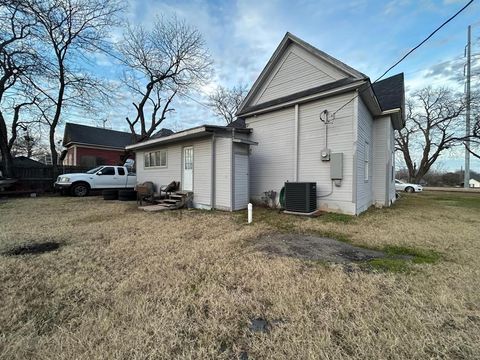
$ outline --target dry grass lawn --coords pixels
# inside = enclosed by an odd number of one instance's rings
[[[96,197],[19,199],[0,203],[0,253],[24,243],[54,241],[63,243],[58,250],[36,255],[0,256],[0,359],[76,359],[83,358],[114,359],[170,359],[174,358],[265,359],[415,359],[438,358],[465,359],[480,358],[480,194],[427,193],[405,196],[391,209],[372,210],[357,218],[329,214],[312,220],[256,209],[254,225],[245,225],[245,214],[234,213],[191,211],[164,213],[138,212],[134,203],[108,202]],[[408,271],[382,271],[375,267],[351,267],[277,256],[259,251],[254,245],[258,237],[277,231],[327,235],[359,245],[377,248],[396,246],[441,254],[436,263],[408,264]],[[268,332],[255,332],[250,329],[251,320],[259,318],[269,321]]]

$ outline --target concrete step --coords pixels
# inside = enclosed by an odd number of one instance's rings
[[[170,195],[170,198],[177,199],[182,199],[186,196],[178,194],[177,194],[174,194]]]
[[[160,203],[172,204],[176,204],[180,202],[179,201],[174,199],[163,199],[165,200],[161,200]]]

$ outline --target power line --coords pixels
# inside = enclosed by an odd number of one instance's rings
[[[473,3],[474,0],[471,0],[453,15],[445,21],[432,32],[424,39],[396,62],[391,66],[379,77],[372,83],[371,83],[365,88],[359,92],[351,99],[335,111],[332,115],[333,116],[350,103],[359,96],[361,92],[365,91],[372,87],[373,84],[377,82],[381,79],[390,71],[398,65],[404,60],[411,54],[420,47],[426,42],[441,29],[461,13],[469,6]]]

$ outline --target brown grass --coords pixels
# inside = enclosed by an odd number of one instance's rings
[[[154,214],[139,212],[133,203],[106,202],[98,198],[49,198],[23,199],[0,203],[0,252],[23,243],[53,241],[64,243],[59,250],[38,255],[0,256],[0,359],[40,359],[111,358],[131,359],[212,358],[229,359],[242,357],[276,359],[286,358],[371,359],[480,358],[480,237],[480,196],[473,194],[426,193],[404,197],[393,208],[370,211],[357,218],[328,216],[312,219],[299,218],[261,209],[255,209],[253,225],[246,225],[242,213],[189,211]],[[297,259],[270,256],[254,249],[255,238],[273,231],[282,231],[329,235],[357,244],[373,247],[398,246],[440,252],[441,260],[435,264],[412,264],[414,270],[406,273],[350,271],[339,265],[318,264]],[[251,332],[250,321],[257,318],[267,319],[271,324],[270,332]]]

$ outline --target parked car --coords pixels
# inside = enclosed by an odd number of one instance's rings
[[[423,191],[423,187],[421,185],[417,184],[406,183],[399,180],[395,179],[395,187],[396,191],[404,191],[410,193],[417,192],[421,192]]]
[[[57,180],[54,185],[55,189],[61,191],[62,193],[69,192],[73,195],[80,197],[88,195],[90,190],[101,189],[133,189],[136,184],[136,174],[132,172],[125,166],[100,166],[90,170],[85,173],[79,173],[65,174],[58,176]]]

